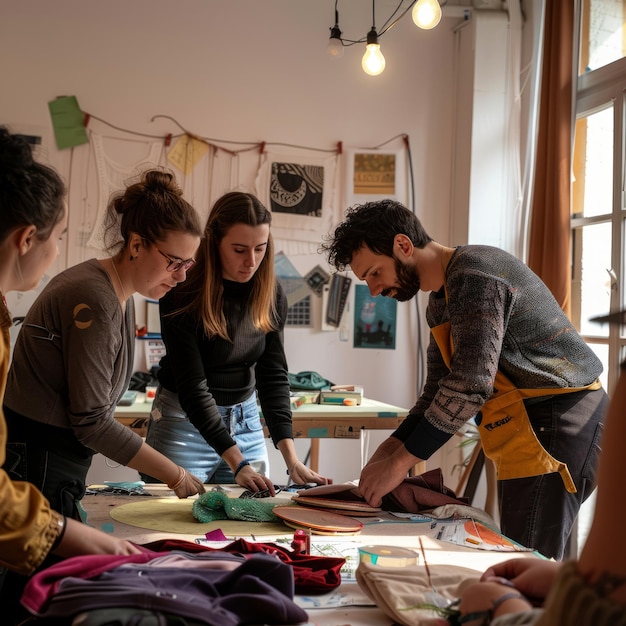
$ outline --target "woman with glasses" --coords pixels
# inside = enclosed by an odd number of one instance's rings
[[[169,486],[181,498],[205,491],[202,483],[170,460],[145,444],[140,436],[116,421],[113,411],[129,384],[133,369],[135,337],[134,292],[152,299],[159,299],[186,279],[186,272],[193,264],[202,234],[197,212],[185,201],[172,173],[160,170],[150,170],[111,199],[107,210],[106,240],[113,257],[88,260],[65,270],[51,279],[26,315],[16,343],[4,401],[4,408],[8,424],[8,453],[5,469],[13,478],[32,482],[45,494],[54,509],[66,516],[79,518],[78,503],[84,493],[86,476],[94,453],[98,452],[118,463],[150,474]]]
[[[298,484],[331,482],[299,462],[294,446],[286,360],[283,342],[283,330],[287,313],[287,298],[275,278],[272,236],[270,232],[271,214],[251,193],[231,192],[218,199],[210,213],[198,254],[198,263],[190,269],[188,281],[160,301],[161,330],[166,349],[158,374],[160,384],[153,403],[146,442],[207,483],[236,483],[254,493],[267,489],[272,496],[275,492],[269,473],[267,448],[257,405],[257,396],[272,440],[283,456],[291,481]]]

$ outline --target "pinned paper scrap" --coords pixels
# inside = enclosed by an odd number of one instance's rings
[[[330,275],[319,265],[317,265],[306,274],[304,278],[310,288],[318,297],[322,296],[324,285],[328,283],[330,279]]]
[[[166,159],[186,175],[191,173],[194,168],[210,149],[208,143],[190,135],[186,134],[180,137],[169,152]]]
[[[287,297],[289,308],[310,294],[309,288],[305,280],[299,273],[286,255],[281,250],[274,255],[274,261],[275,273],[285,292]]]
[[[69,96],[67,97],[60,97],[48,103],[57,146],[59,150],[88,143],[88,138],[85,126],[84,115],[79,106],[75,96]]]

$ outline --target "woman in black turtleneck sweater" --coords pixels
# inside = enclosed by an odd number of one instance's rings
[[[287,297],[274,275],[273,240],[270,232],[271,214],[254,195],[233,191],[218,199],[211,211],[199,251],[197,264],[190,270],[187,281],[160,301],[161,330],[167,353],[160,363],[159,384],[151,413],[146,442],[207,483],[235,483],[252,491],[268,489],[275,494],[269,475],[268,456],[257,404],[257,395],[273,442],[284,458],[291,480],[298,484],[331,482],[299,462],[294,446],[286,360],[283,342],[283,330],[287,313]]]

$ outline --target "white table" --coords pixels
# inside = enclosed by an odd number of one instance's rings
[[[435,538],[436,529],[431,529],[430,523],[415,523],[401,520],[388,513],[384,513],[378,518],[360,518],[365,525],[359,534],[342,538],[346,542],[357,542],[363,545],[393,545],[412,548],[419,552],[419,537],[422,537],[428,564],[452,564],[462,566],[476,571],[477,575],[491,565],[513,557],[538,558],[536,554],[529,552],[501,552],[480,550],[440,541]],[[204,533],[204,528],[194,535],[159,532],[131,526],[113,519],[109,512],[116,506],[146,498],[146,496],[124,496],[90,495],[83,498],[83,506],[87,513],[87,522],[91,525],[138,543],[144,543],[169,538],[193,541]],[[332,608],[305,608],[309,616],[309,624],[317,626],[392,626],[392,620],[374,605],[364,606],[340,606]],[[356,597],[363,595],[355,581],[343,581],[336,592],[343,596]],[[172,492],[165,485],[146,485],[146,491],[160,497],[174,497]],[[220,526],[227,537],[232,538],[228,530],[228,519],[211,523]],[[228,485],[232,497],[237,497],[242,490],[237,485]],[[284,538],[292,538],[294,530],[285,526]],[[281,493],[278,498],[291,498],[293,494]],[[314,536],[313,540],[325,541],[330,538]],[[274,539],[257,537],[259,541],[270,541]],[[250,534],[254,533],[254,523],[250,523]]]
[[[311,440],[310,457],[309,466],[315,471],[319,471],[319,440],[324,438],[347,439],[359,439],[364,430],[394,430],[404,419],[408,413],[407,409],[364,397],[360,406],[346,406],[335,404],[304,404],[292,411],[294,438],[307,438]],[[152,402],[145,402],[143,394],[139,394],[133,405],[116,407],[115,415],[117,420],[144,436]],[[425,471],[425,464],[421,464],[414,472],[417,474]],[[266,428],[266,436],[270,436]]]

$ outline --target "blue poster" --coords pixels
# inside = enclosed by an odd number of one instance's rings
[[[354,348],[395,349],[396,332],[397,301],[392,298],[381,296],[372,297],[366,285],[355,285],[354,327]]]

